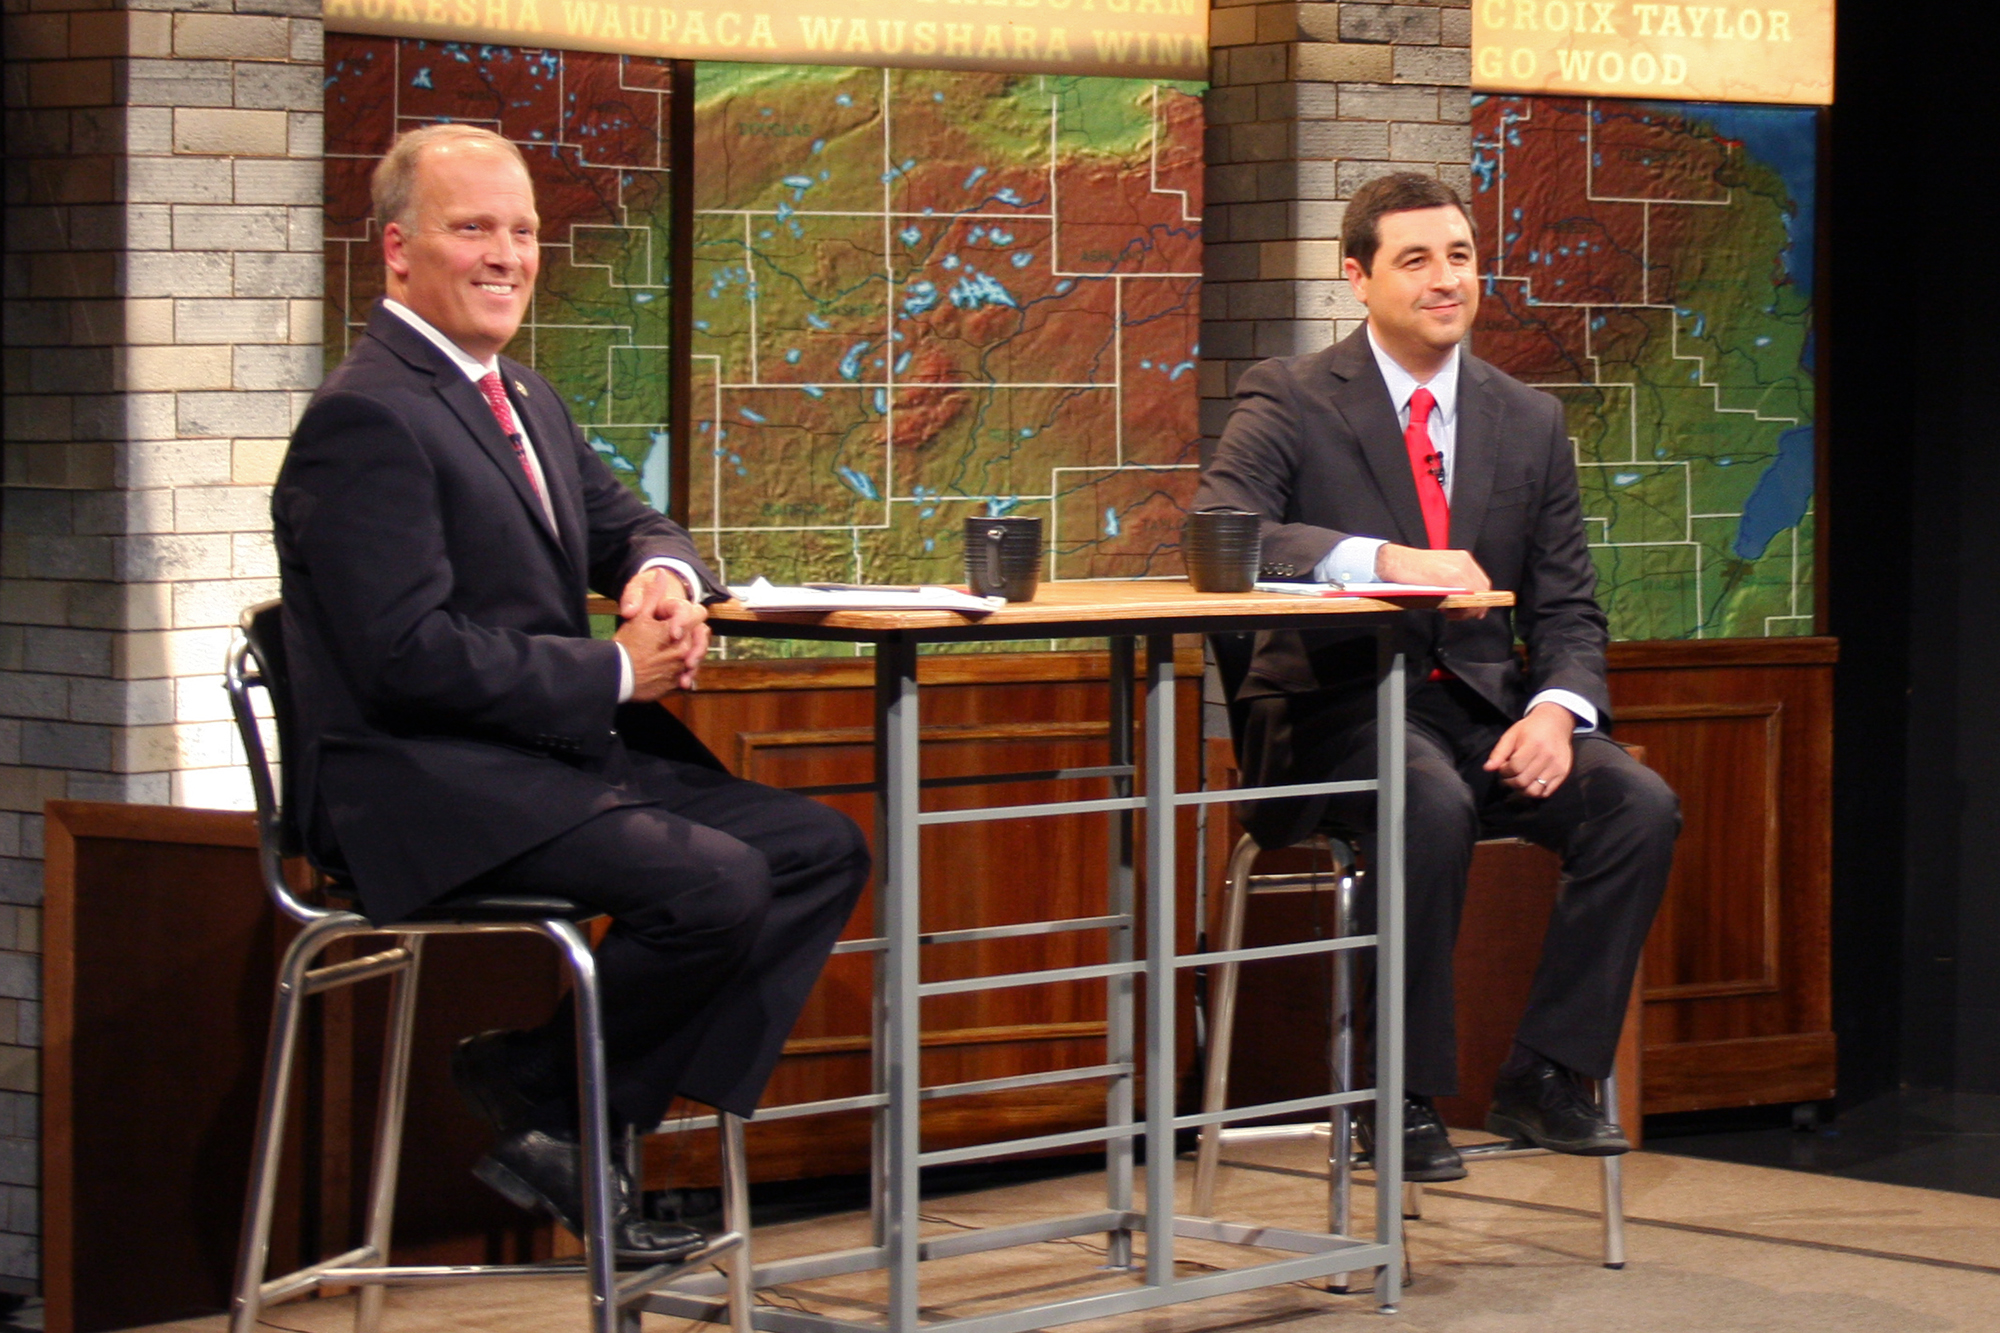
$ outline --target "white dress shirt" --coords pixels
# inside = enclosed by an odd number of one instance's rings
[[[1381,348],[1369,326],[1364,325],[1367,341],[1396,410],[1399,428],[1408,430],[1410,401],[1418,387],[1429,387],[1436,403],[1426,423],[1433,447],[1443,460],[1445,493],[1448,503],[1456,474],[1455,460],[1457,405],[1461,349],[1455,346],[1446,364],[1428,382],[1420,382]],[[1336,544],[1314,570],[1314,578],[1326,582],[1379,582],[1376,561],[1385,539],[1352,535]],[[1568,690],[1551,689],[1540,692],[1529,701],[1528,710],[1543,702],[1556,702],[1576,716],[1578,734],[1596,730],[1598,710],[1587,700]]]
[[[382,305],[434,345],[477,387],[480,381],[498,368],[497,356],[482,364],[410,308],[393,299],[384,297]],[[515,422],[523,456],[533,476],[543,512],[553,530],[559,530],[544,472],[536,449],[517,410]],[[643,564],[638,572],[655,567],[666,567],[681,579],[691,599],[698,600],[704,595],[704,584],[686,562],[668,557],[654,557]],[[629,655],[622,645],[617,645],[620,654],[621,672],[618,702],[630,700],[634,687],[634,674]]]

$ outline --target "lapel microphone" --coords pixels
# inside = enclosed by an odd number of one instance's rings
[[[1441,490],[1446,490],[1446,470],[1443,456],[1441,452],[1433,452],[1426,457],[1425,461],[1427,468]]]

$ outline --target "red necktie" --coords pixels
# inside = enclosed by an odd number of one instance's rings
[[[507,435],[514,448],[518,461],[545,513],[550,509],[542,486],[527,456],[525,443],[517,425],[497,369],[488,373],[477,382],[503,432]]]
[[[1435,405],[1435,398],[1428,388],[1418,387],[1409,401],[1409,423],[1404,432],[1404,438],[1422,511],[1429,546],[1433,549],[1445,549],[1449,540],[1449,509],[1442,483],[1444,472],[1442,456],[1434,447],[1428,428],[1428,419]]]

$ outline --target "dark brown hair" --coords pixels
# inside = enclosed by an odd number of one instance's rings
[[[1411,172],[1399,172],[1376,178],[1358,190],[1348,204],[1343,217],[1341,240],[1343,257],[1353,258],[1366,274],[1372,271],[1372,262],[1379,245],[1379,220],[1384,214],[1448,206],[1458,208],[1470,227],[1475,225],[1461,198],[1449,184],[1432,176]]]

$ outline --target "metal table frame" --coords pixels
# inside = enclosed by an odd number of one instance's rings
[[[1170,609],[1135,620],[1076,616],[896,629],[843,627],[797,620],[712,619],[716,633],[873,643],[876,667],[876,781],[797,789],[808,794],[875,791],[878,865],[875,938],[841,942],[836,951],[875,954],[872,1094],[760,1109],[764,1121],[869,1108],[874,1113],[872,1245],[755,1266],[754,1287],[888,1269],[887,1325],[768,1306],[754,1310],[754,1327],[781,1333],[910,1333],[1016,1333],[1283,1283],[1375,1269],[1378,1308],[1394,1314],[1403,1274],[1400,1154],[1386,1152],[1378,1164],[1375,1239],[1239,1224],[1174,1213],[1175,1132],[1205,1124],[1374,1101],[1376,1143],[1401,1143],[1403,1093],[1405,660],[1390,641],[1397,610],[1328,601],[1325,618],[1308,613],[1207,615]],[[1373,626],[1378,638],[1378,779],[1185,793],[1175,791],[1174,634],[1317,626]],[[1175,949],[1175,813],[1182,807],[1250,798],[1377,790],[1380,839],[1378,934],[1182,956]],[[1369,949],[1377,949],[1377,1087],[1200,1114],[1174,1114],[1175,978],[1181,968]],[[1058,637],[1110,638],[1110,763],[1104,767],[938,779],[920,778],[918,660],[923,643]],[[919,839],[923,828],[949,823],[1086,813],[1112,816],[1108,911],[1101,916],[925,934],[920,922]],[[933,995],[1097,978],[1108,983],[1107,1050],[1103,1065],[925,1088],[920,1081],[920,1001]],[[1100,1142],[1107,1146],[1107,1199],[1102,1211],[925,1238],[919,1231],[919,1172],[922,1167]],[[1131,1268],[1133,1232],[1147,1236],[1140,1285],[972,1317],[921,1321],[918,1277],[922,1261],[1095,1233],[1108,1235],[1110,1265]],[[930,1152],[919,1147],[920,1106],[931,1099],[1099,1078],[1109,1079],[1106,1126]],[[1108,963],[925,983],[919,977],[922,945],[1077,930],[1106,930]],[[948,785],[1082,777],[1110,778],[1114,794],[1106,798],[922,812],[920,791]],[[723,1322],[728,1282],[722,1275],[681,1278],[639,1302],[650,1312]],[[1191,1277],[1174,1275],[1176,1237],[1278,1250],[1288,1257]],[[1144,810],[1147,954],[1137,958],[1133,813]],[[1135,644],[1146,640],[1143,721],[1146,761],[1141,793],[1132,747]],[[1135,990],[1145,978],[1145,1063],[1135,1063]],[[1136,1139],[1145,1139],[1145,1206],[1135,1207]],[[1146,1080],[1143,1115],[1133,1115],[1138,1069],[1169,1072]]]

